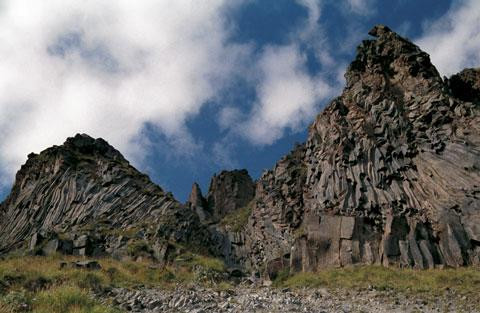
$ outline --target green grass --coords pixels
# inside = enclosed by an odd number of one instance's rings
[[[231,231],[238,232],[244,229],[252,212],[254,203],[252,201],[244,207],[234,211],[228,214],[222,219],[220,223],[224,226],[230,229]]]
[[[89,296],[89,292],[100,290],[107,287],[116,287],[133,288],[141,286],[169,289],[181,285],[196,285],[213,286],[223,283],[221,274],[226,269],[222,261],[204,256],[189,253],[178,257],[184,260],[165,267],[159,268],[147,261],[138,262],[128,261],[119,261],[107,258],[96,260],[101,264],[102,269],[93,271],[71,268],[60,269],[60,261],[75,261],[73,257],[58,256],[44,257],[40,256],[14,257],[0,261],[0,313],[33,312],[46,312],[50,313],[65,312],[95,312],[118,312],[110,308],[102,305]]]
[[[364,289],[372,287],[378,290],[386,290],[408,294],[421,294],[435,296],[442,295],[447,290],[452,290],[461,295],[472,296],[480,294],[480,269],[470,267],[466,268],[450,269],[417,270],[409,269],[387,268],[378,266],[363,266],[347,268],[322,270],[316,273],[300,273],[292,275],[283,272],[273,284],[278,287],[289,287],[293,288],[308,287],[314,288],[323,287],[331,288]]]
[[[219,259],[204,256],[187,252],[179,256],[175,260],[175,264],[186,267],[190,269],[194,269],[194,267],[198,266],[215,271],[220,272],[224,272],[226,269],[224,262]]]
[[[65,286],[61,286],[53,289],[43,291],[36,295],[36,300],[33,305],[33,311],[39,313],[53,313],[51,312],[66,313],[72,312],[79,313],[108,313],[121,312],[114,309],[99,304],[89,296],[86,290],[77,287]]]
[[[129,255],[133,257],[144,256],[150,256],[153,252],[152,248],[151,247],[147,241],[143,240],[133,240],[127,244],[127,251]]]

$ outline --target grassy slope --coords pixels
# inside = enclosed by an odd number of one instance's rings
[[[361,266],[348,268],[324,270],[316,273],[300,273],[293,275],[289,275],[285,272],[280,275],[274,283],[278,287],[289,287],[293,288],[302,287],[321,287],[355,289],[362,289],[373,288],[377,290],[387,290],[412,295],[439,296],[443,295],[445,291],[450,290],[462,295],[476,297],[480,294],[480,269],[471,267],[467,268],[449,269],[416,270],[410,269],[387,268],[378,266]]]
[[[110,259],[98,259],[103,269],[96,271],[89,271],[77,269],[59,269],[60,260],[73,261],[73,258],[63,257],[24,257],[12,258],[0,261],[0,313],[28,312],[65,313],[69,312],[86,313],[114,313],[119,311],[95,301],[90,295],[91,291],[109,287],[120,287],[133,288],[140,286],[163,288],[171,288],[177,285],[201,284],[218,288],[227,288],[231,287],[221,274],[226,270],[224,264],[218,260],[190,253],[186,253],[176,258],[175,265],[161,268],[152,267],[150,262],[140,262],[118,261]],[[275,287],[308,288],[324,287],[336,289],[364,289],[371,288],[396,292],[414,296],[434,297],[443,295],[447,289],[470,299],[477,299],[480,292],[480,269],[468,268],[420,271],[408,269],[399,269],[368,266],[325,270],[316,273],[300,273],[293,275],[282,273],[275,282]]]
[[[21,312],[36,312],[61,313],[65,312],[92,313],[108,313],[119,312],[93,300],[88,293],[107,287],[120,287],[133,288],[137,286],[172,288],[178,284],[197,284],[210,285],[222,278],[221,274],[225,269],[224,264],[218,260],[194,254],[185,254],[179,257],[174,267],[157,268],[146,262],[140,262],[118,261],[110,259],[98,259],[103,269],[96,271],[92,271],[77,269],[60,269],[59,265],[61,260],[74,261],[74,258],[62,257],[28,257],[12,258],[0,261],[0,313]],[[224,286],[225,282],[219,285]]]

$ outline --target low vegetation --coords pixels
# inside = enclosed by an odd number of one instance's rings
[[[21,257],[13,257],[0,261],[0,313],[33,312],[63,313],[72,312],[106,313],[118,311],[108,306],[101,304],[92,297],[92,293],[104,290],[110,287],[134,288],[140,286],[164,288],[173,288],[180,285],[202,284],[206,286],[225,288],[224,264],[219,260],[189,253],[177,257],[178,261],[175,265],[161,267],[149,262],[118,261],[111,259],[97,259],[102,268],[98,270],[89,270],[73,268],[60,268],[60,261],[70,262],[77,260],[71,257],[60,256],[46,257],[35,256]]]
[[[232,287],[225,274],[226,268],[224,263],[220,260],[188,252],[176,256],[173,265],[160,267],[147,261],[119,261],[111,259],[97,259],[102,268],[98,270],[89,270],[73,268],[60,268],[60,261],[75,261],[73,257],[57,256],[47,257],[33,256],[8,258],[0,261],[0,313],[34,312],[43,313],[65,313],[70,312],[87,313],[118,313],[115,308],[98,302],[92,295],[112,287],[136,288],[140,286],[162,288],[173,288],[180,285],[202,285],[224,290]],[[303,273],[291,274],[287,271],[279,272],[273,286],[280,288],[318,288],[358,290],[371,289],[409,295],[429,297],[444,296],[447,291],[462,296],[466,299],[477,299],[480,292],[480,270],[476,268],[421,270],[388,268],[373,266],[361,266],[348,268],[323,270],[316,273]]]
[[[234,211],[228,214],[222,219],[221,224],[224,226],[228,227],[231,231],[238,232],[244,229],[252,212],[253,208],[253,201],[244,207]]]
[[[416,270],[410,269],[388,268],[377,266],[363,266],[357,267],[323,270],[316,273],[298,273],[290,276],[287,272],[281,272],[273,284],[278,287],[288,287],[292,288],[307,287],[317,288],[318,287],[353,289],[363,289],[372,288],[376,290],[400,292],[400,293],[416,295],[422,294],[426,296],[438,296],[442,295],[447,291],[453,291],[457,294],[477,297],[480,292],[480,269],[471,267],[467,268],[451,269]]]

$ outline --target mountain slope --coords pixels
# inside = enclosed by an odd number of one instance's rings
[[[369,33],[377,39],[366,40],[359,46],[357,56],[346,73],[347,84],[341,96],[333,100],[311,125],[307,142],[297,148],[261,177],[257,185],[256,204],[245,232],[249,253],[250,266],[259,270],[265,267],[272,276],[282,269],[311,271],[327,266],[342,266],[357,263],[411,266],[422,268],[444,265],[456,267],[480,262],[480,161],[479,70],[467,70],[446,80],[442,79],[424,51],[384,26],[377,26]]]
[[[27,246],[24,241],[39,237],[47,239],[59,237],[66,238],[69,246],[82,236],[89,236],[89,240],[95,242],[94,247],[100,254],[115,248],[121,248],[117,241],[119,236],[135,231],[137,237],[152,242],[171,239],[176,241],[197,244],[208,241],[201,237],[205,231],[194,213],[176,201],[171,194],[165,192],[129,164],[120,153],[102,139],[94,139],[86,135],[77,135],[72,138],[68,138],[64,144],[47,149],[38,155],[31,154],[18,173],[11,193],[2,205],[6,213],[0,223],[0,251],[6,251]]]
[[[310,126],[307,141],[297,146],[254,183],[246,170],[224,172],[213,178],[206,198],[195,183],[189,201],[184,206],[132,167],[118,152],[103,140],[80,135],[67,139],[64,145],[52,147],[37,155],[32,154],[18,173],[11,194],[0,206],[0,253],[29,246],[30,250],[47,254],[58,250],[64,253],[126,255],[134,251],[164,261],[176,242],[210,252],[222,257],[229,266],[239,266],[273,278],[281,271],[315,271],[325,267],[363,264],[423,268],[480,264],[480,69],[468,69],[443,80],[424,51],[384,26],[375,26],[369,34],[376,38],[363,41],[346,73],[346,86],[341,95],[332,101]]]

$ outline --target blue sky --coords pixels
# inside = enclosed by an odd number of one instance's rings
[[[205,1],[201,4],[188,1],[146,1],[133,4],[127,0],[83,1],[61,1],[7,0],[0,8],[0,69],[0,133],[4,139],[0,144],[0,199],[8,193],[15,173],[31,151],[38,152],[54,144],[61,144],[65,138],[80,132],[104,138],[121,151],[133,164],[181,201],[185,201],[195,180],[206,193],[211,175],[224,169],[246,168],[256,180],[265,169],[271,169],[277,160],[291,150],[295,142],[302,142],[307,138],[307,126],[329,101],[341,92],[345,68],[354,57],[356,47],[374,24],[382,23],[414,41],[429,53],[442,74],[449,75],[465,67],[480,64],[480,6],[478,1],[399,0],[395,1],[365,0],[291,0]]]

